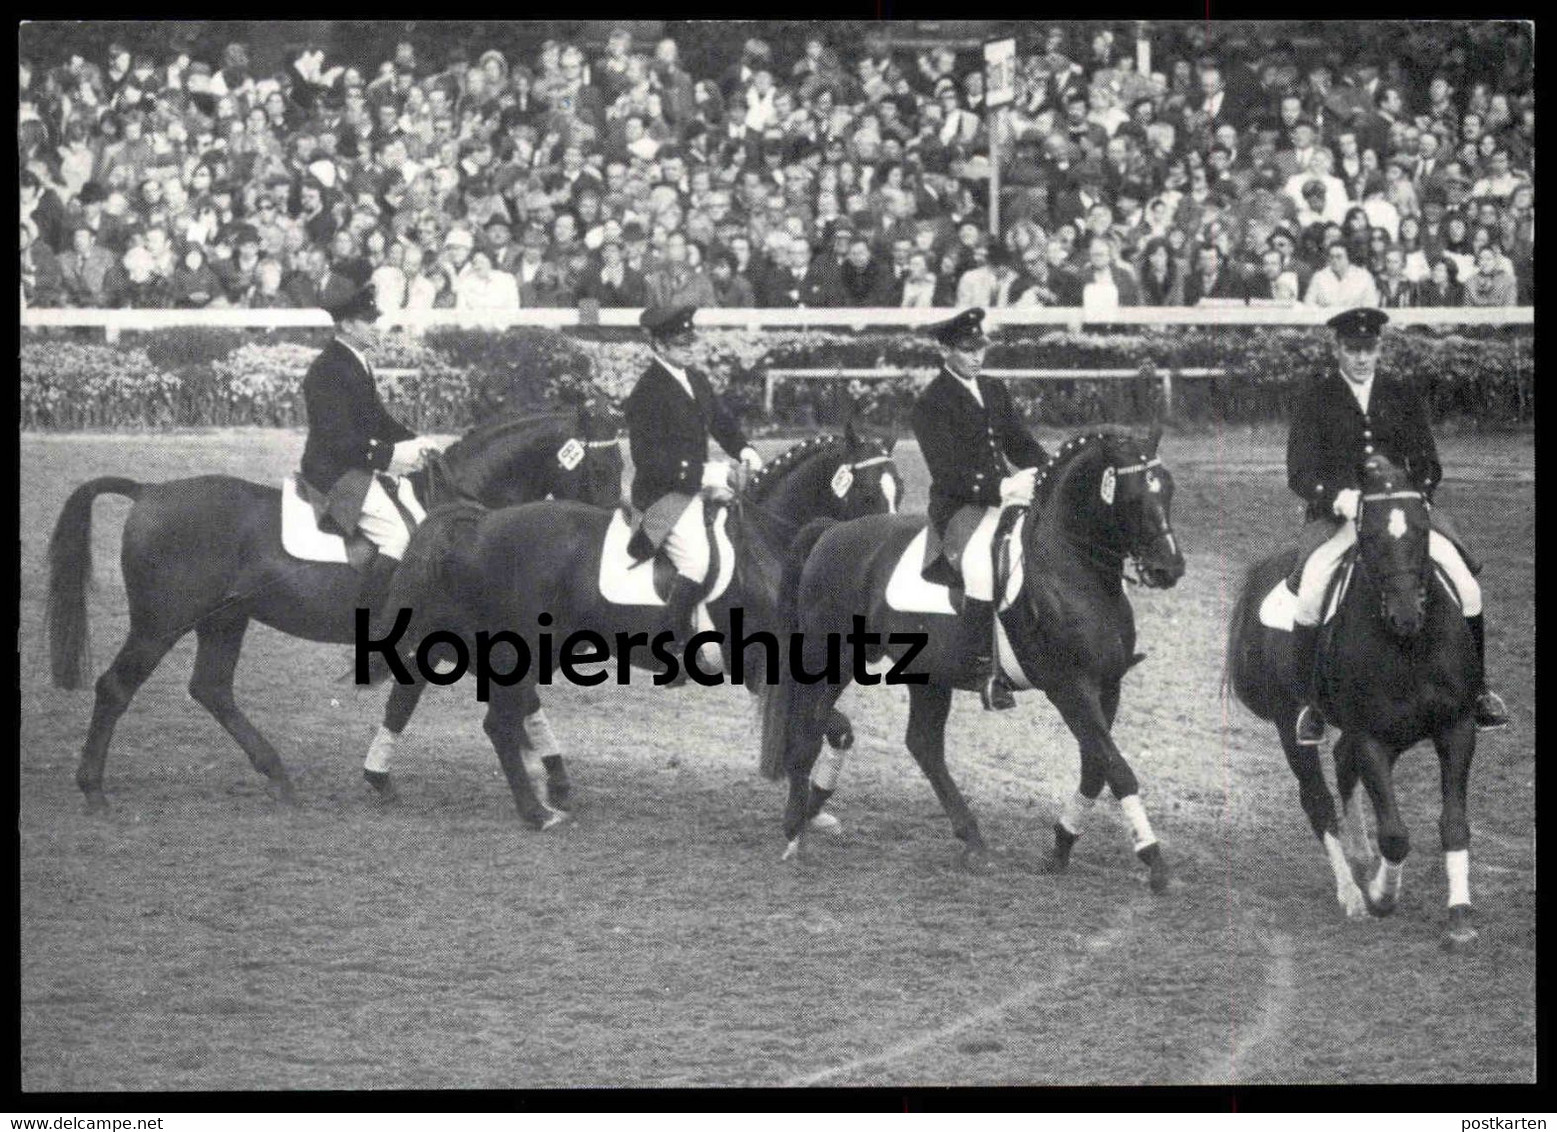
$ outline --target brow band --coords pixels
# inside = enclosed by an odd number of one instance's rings
[[[1422,493],[1417,491],[1398,491],[1394,492],[1367,494],[1360,497],[1363,502],[1375,502],[1396,499],[1422,499]]]
[[[891,457],[887,455],[880,455],[859,461],[849,465],[852,469],[857,470],[885,463],[890,462]]]
[[[1154,458],[1144,463],[1115,468],[1116,475],[1124,475],[1142,472],[1154,467],[1162,467],[1161,462],[1159,458]]]

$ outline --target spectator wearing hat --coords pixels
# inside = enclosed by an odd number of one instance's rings
[[[667,308],[650,305],[639,318],[650,339],[652,360],[622,405],[634,469],[630,500],[641,512],[629,549],[642,558],[663,547],[677,573],[667,604],[670,630],[682,641],[697,628],[693,615],[711,564],[703,500],[726,501],[732,497],[728,465],[707,460],[709,436],[749,471],[759,470],[763,462],[746,437],[736,417],[714,391],[706,375],[692,365],[696,308],[687,305]],[[708,673],[720,670],[716,649],[699,657]]]
[[[1015,703],[992,654],[994,579],[992,534],[1001,508],[1026,505],[1032,500],[1037,468],[1048,464],[1047,454],[1022,420],[1004,383],[980,376],[989,341],[983,330],[984,311],[976,307],[930,329],[944,356],[943,368],[916,399],[911,422],[932,480],[928,513],[930,533],[923,572],[928,582],[963,586],[966,595],[961,619],[963,668],[979,680],[986,709],[1007,709]],[[982,548],[982,553],[967,555],[970,544]],[[1019,469],[1012,473],[1007,459]]]

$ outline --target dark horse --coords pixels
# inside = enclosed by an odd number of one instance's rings
[[[1079,742],[1081,760],[1080,793],[1067,805],[1046,868],[1063,870],[1080,829],[1080,814],[1108,784],[1132,821],[1138,851],[1158,891],[1169,882],[1168,867],[1140,804],[1136,776],[1110,737],[1124,674],[1137,661],[1133,615],[1122,585],[1124,562],[1134,557],[1143,584],[1170,587],[1181,577],[1185,565],[1169,524],[1173,479],[1156,455],[1160,429],[1147,436],[1121,430],[1101,430],[1068,440],[1042,472],[1022,530],[1024,584],[1001,620],[1027,683],[1046,692]],[[889,641],[887,634],[922,633],[927,644],[907,669],[929,680],[909,685],[910,711],[906,742],[963,842],[965,864],[983,864],[987,852],[975,818],[946,768],[943,737],[954,688],[974,688],[973,674],[959,671],[957,627],[953,615],[897,612],[887,605],[886,589],[902,554],[926,524],[923,516],[882,516],[833,525],[814,524],[799,538],[786,585],[786,610],[792,603],[795,629],[804,632],[805,672],[822,671],[826,634],[847,634],[860,615],[878,642],[867,655],[903,657],[905,646]],[[848,671],[838,683],[781,683],[766,690],[762,769],[773,778],[786,771],[790,788],[784,818],[787,858],[798,852],[803,828],[826,799],[807,784],[820,749],[821,723],[850,680]]]
[[[1443,797],[1440,831],[1449,881],[1449,946],[1463,946],[1475,939],[1468,888],[1467,783],[1475,746],[1474,702],[1478,685],[1474,646],[1449,583],[1434,570],[1429,553],[1429,516],[1426,501],[1388,460],[1376,454],[1365,463],[1354,573],[1328,629],[1318,683],[1324,716],[1343,730],[1333,752],[1343,807],[1349,807],[1359,778],[1364,782],[1375,808],[1381,861],[1365,895],[1356,884],[1343,845],[1334,800],[1323,776],[1317,748],[1297,745],[1294,726],[1300,706],[1288,632],[1267,627],[1258,619],[1261,602],[1294,567],[1296,550],[1289,549],[1258,562],[1248,572],[1230,618],[1226,681],[1239,700],[1257,715],[1275,723],[1288,763],[1298,780],[1302,806],[1327,855],[1337,886],[1337,899],[1350,919],[1391,913],[1397,900],[1410,839],[1393,791],[1392,770],[1401,752],[1422,739],[1432,739],[1439,757]],[[1361,843],[1360,810],[1347,829]]]
[[[294,801],[293,784],[278,754],[238,707],[233,694],[234,673],[250,619],[305,639],[338,643],[352,642],[362,576],[348,565],[303,561],[286,554],[281,543],[280,489],[219,474],[150,485],[119,477],[101,477],[76,488],[65,504],[51,539],[48,620],[53,678],[56,687],[80,688],[88,677],[86,587],[91,574],[91,504],[101,493],[119,494],[136,501],[125,523],[121,559],[130,610],[129,638],[97,683],[93,716],[76,777],[91,809],[106,809],[102,775],[114,727],[141,685],[175,643],[193,628],[199,641],[189,690],[243,748],[255,768],[271,780],[283,800]],[[425,506],[465,498],[496,507],[554,495],[609,504],[620,498],[622,459],[610,421],[587,408],[486,422],[408,475]],[[386,714],[409,714],[419,689],[396,689]],[[561,459],[561,450],[571,439],[584,447],[583,459]]]
[[[549,635],[558,658],[571,650],[568,641],[578,630],[597,633],[603,642],[587,659],[617,661],[617,670],[669,667],[651,652],[650,640],[667,629],[664,606],[615,604],[601,595],[599,581],[603,542],[614,512],[576,503],[546,502],[489,511],[452,505],[431,514],[413,538],[384,605],[385,611],[412,610],[394,645],[398,653],[414,650],[430,632],[454,633],[474,656],[477,633],[507,630],[522,638],[530,658],[540,658],[540,636]],[[890,457],[890,444],[857,435],[851,424],[843,437],[819,437],[788,450],[750,480],[730,504],[727,527],[734,553],[733,575],[724,594],[708,606],[714,629],[722,634],[724,671],[732,672],[731,612],[740,611],[742,637],[761,631],[776,632],[775,610],[788,546],[805,523],[822,515],[843,519],[895,508],[901,479]],[[541,742],[530,726],[537,712],[536,664],[514,684],[492,686],[484,726],[504,769],[521,818],[534,828],[546,828],[560,817],[537,796],[524,760],[542,747],[549,802],[560,808],[567,804],[570,790],[566,766],[548,731]],[[741,666],[748,686],[762,679],[768,657],[759,648]],[[491,667],[509,672],[518,658],[507,643]],[[848,723],[838,716],[831,730],[835,743],[848,743]],[[374,681],[390,674],[381,652],[369,670]],[[408,665],[405,673],[415,682],[425,679],[418,666]],[[375,625],[375,640],[385,640],[384,626]]]

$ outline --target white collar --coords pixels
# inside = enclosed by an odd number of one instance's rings
[[[362,351],[348,340],[345,336],[337,333],[336,340],[348,349],[370,375],[372,371]]]
[[[1354,382],[1342,372],[1341,378],[1348,390],[1357,402],[1361,410],[1366,414],[1371,398],[1371,389],[1377,375],[1375,371],[1374,377],[1370,377],[1366,382],[1359,384]]]
[[[983,407],[984,402],[976,378],[970,380],[959,375],[943,364],[943,369]]]
[[[677,381],[689,394],[694,396],[689,378],[685,370],[672,364],[655,351],[653,357],[657,363],[674,377]]]

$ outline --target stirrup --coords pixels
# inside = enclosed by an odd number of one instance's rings
[[[1326,724],[1322,715],[1314,705],[1305,704],[1299,712],[1296,722],[1296,743],[1301,746],[1318,746],[1324,737]]]
[[[1479,732],[1486,732],[1504,729],[1510,724],[1507,708],[1500,696],[1489,690],[1484,690],[1477,698],[1475,710],[1475,721]]]
[[[1013,709],[1016,705],[1011,685],[1003,673],[997,673],[986,678],[979,689],[984,710],[989,711],[1001,711]]]

